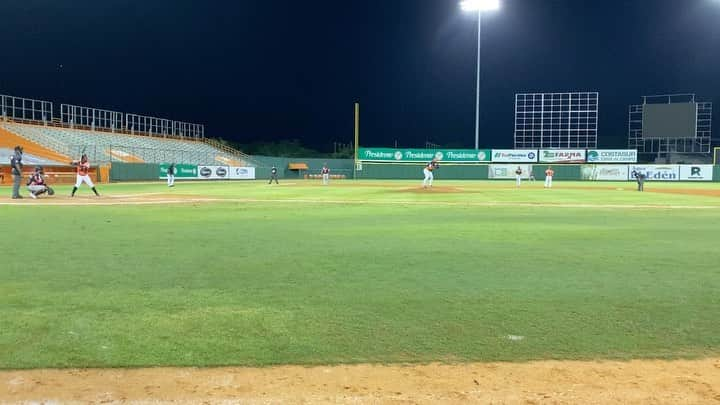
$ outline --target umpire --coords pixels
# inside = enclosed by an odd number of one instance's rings
[[[274,165],[271,169],[271,176],[268,184],[272,184],[273,179],[277,185],[278,184],[278,176],[277,172],[279,171],[277,169]]]
[[[643,193],[644,189],[645,174],[639,171],[633,170],[632,174],[635,178],[637,182],[638,186],[638,191]]]
[[[12,170],[13,183],[12,192],[12,199],[20,199],[23,197],[19,194],[19,190],[22,176],[22,171],[23,165],[22,160],[23,148],[20,146],[16,146],[14,149],[14,153],[10,161],[11,166]]]

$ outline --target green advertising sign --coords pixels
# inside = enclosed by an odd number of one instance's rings
[[[196,165],[182,164],[175,164],[175,178],[198,178],[198,170]],[[167,178],[167,170],[170,164],[164,163],[159,166],[160,170],[159,177],[162,178]]]
[[[376,148],[360,147],[358,151],[358,159],[362,161],[393,162],[426,162],[435,158],[442,162],[455,162],[459,163],[480,162],[489,162],[491,159],[491,151],[488,149],[482,149],[478,150],[472,149],[406,149]]]

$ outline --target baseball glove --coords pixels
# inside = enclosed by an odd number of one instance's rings
[[[55,194],[54,190],[50,187],[47,187],[47,192],[49,196],[51,196]]]

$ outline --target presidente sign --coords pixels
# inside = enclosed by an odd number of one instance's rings
[[[588,149],[587,154],[587,163],[637,163],[637,150],[633,149]]]
[[[541,149],[539,152],[539,163],[585,163],[585,158],[586,154],[584,149],[569,149],[565,150],[561,149]]]
[[[492,162],[509,163],[532,163],[537,162],[538,158],[537,150],[506,149],[505,149],[492,149]]]
[[[392,162],[426,162],[435,159],[445,162],[456,162],[460,163],[479,162],[490,162],[490,150],[460,149],[404,149],[382,148],[374,148],[360,147],[358,150],[358,160],[363,161]]]
[[[179,179],[180,178],[197,178],[198,174],[198,169],[196,165],[180,164],[175,164],[175,177]],[[167,170],[170,164],[160,164],[159,169],[160,169],[159,176],[162,180],[163,179],[167,178]]]

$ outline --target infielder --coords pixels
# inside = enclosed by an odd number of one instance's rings
[[[76,160],[70,163],[77,167],[76,183],[72,190],[71,197],[73,197],[80,186],[83,182],[87,184],[91,188],[95,195],[99,197],[99,194],[96,189],[89,175],[90,164],[88,158],[86,154],[83,154],[80,161]]]
[[[423,184],[423,188],[432,187],[432,183],[434,178],[433,171],[438,168],[438,164],[436,159],[434,159],[426,165],[423,170],[424,176]]]
[[[548,167],[545,172],[545,182],[544,187],[547,188],[551,188],[552,186],[552,180],[554,175],[554,171],[551,166],[548,166]]]
[[[27,182],[27,187],[30,194],[31,198],[35,199],[39,196],[45,193],[51,196],[54,195],[54,190],[48,186],[45,180],[43,168],[41,166],[37,166]]]
[[[329,175],[330,171],[326,164],[322,167],[321,171],[322,177],[322,181],[323,185],[328,185],[329,183]]]
[[[175,174],[176,172],[175,165],[176,164],[172,163],[168,166],[167,173],[167,181],[168,187],[174,187]]]
[[[520,166],[519,165],[515,172],[516,176],[516,187],[520,187],[521,183],[522,170]]]

